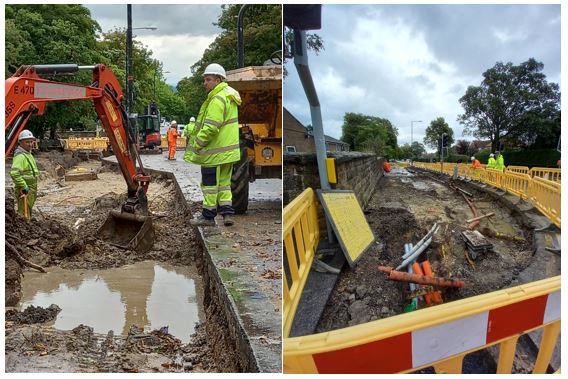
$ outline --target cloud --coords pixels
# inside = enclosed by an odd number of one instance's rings
[[[456,138],[462,138],[462,127],[457,122],[457,116],[464,112],[458,101],[469,85],[480,85],[483,72],[492,67],[499,61],[519,64],[532,57],[544,63],[548,81],[558,82],[560,78],[560,5],[329,5],[322,6],[322,29],[314,32],[323,38],[325,50],[318,55],[309,52],[309,64],[320,100],[325,133],[336,138],[341,137],[342,118],[346,112],[357,112],[389,119],[399,131],[398,144],[410,143],[411,120],[424,120],[414,124],[413,141],[421,141],[430,122],[441,116],[453,128]],[[284,85],[284,105],[304,124],[311,124],[309,107],[292,61],[286,65],[289,73]]]
[[[143,29],[133,30],[133,38],[153,51],[153,57],[163,62],[163,70],[171,72],[164,75],[169,84],[176,85],[179,80],[190,74],[190,67],[201,58],[205,50],[214,40],[221,30],[215,25],[221,12],[220,4],[204,5],[191,5],[186,4],[174,5],[164,5],[132,4],[132,24],[133,28],[153,26],[159,28],[155,30],[147,30]],[[125,3],[120,5],[85,5],[91,12],[92,18],[98,22],[102,29],[103,33],[119,28],[125,29],[127,25],[127,8]]]
[[[217,35],[198,36],[194,36],[187,34],[177,34],[179,35],[157,36],[145,36],[143,43],[149,47],[152,51],[154,56],[160,57],[163,62],[163,70],[171,72],[164,74],[168,83],[175,84],[181,79],[190,75],[190,67],[202,57],[203,52],[213,41]],[[191,46],[191,48],[184,49],[179,46]]]
[[[219,29],[212,24],[216,22],[221,12],[221,6],[213,4],[211,5],[168,5],[132,4],[132,21],[133,27],[155,26],[159,28],[153,34],[163,34],[167,35],[185,33],[195,35],[216,33]],[[127,20],[127,9],[126,4],[116,5],[95,5],[87,4],[84,6],[91,10],[92,17],[100,24],[104,33],[117,27],[126,28]]]

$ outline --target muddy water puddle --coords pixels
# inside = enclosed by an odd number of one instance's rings
[[[175,266],[147,261],[131,265],[105,270],[68,270],[52,267],[47,274],[26,271],[22,284],[23,297],[19,305],[21,310],[31,305],[47,307],[51,304],[56,304],[62,309],[54,323],[54,328],[62,330],[70,330],[81,324],[93,327],[95,332],[105,334],[111,329],[116,334],[126,335],[133,324],[148,331],[168,326],[168,332],[184,342],[188,342],[197,322],[204,320],[202,284],[195,268]]]

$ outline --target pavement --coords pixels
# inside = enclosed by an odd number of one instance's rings
[[[281,257],[282,246],[281,237],[282,183],[280,179],[260,179],[250,184],[249,195],[249,209],[246,215],[235,215],[235,225],[230,227],[223,226],[221,217],[217,219],[217,227],[199,227],[199,235],[205,248],[204,257],[207,267],[208,279],[215,282],[213,287],[219,291],[218,296],[229,326],[229,332],[235,340],[237,355],[251,361],[239,364],[248,371],[269,372],[281,372],[281,306],[282,302]],[[175,160],[166,160],[166,153],[141,155],[142,165],[151,173],[167,173],[174,178],[180,191],[188,203],[199,203],[203,200],[200,188],[200,166],[183,161],[183,151],[177,151]],[[103,160],[116,163],[115,155]]]

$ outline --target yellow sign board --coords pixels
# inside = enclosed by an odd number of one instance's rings
[[[356,262],[375,240],[373,233],[368,224],[364,214],[353,191],[339,190],[318,190],[318,195],[325,212],[326,216],[330,223],[341,246],[347,260],[352,268]]]

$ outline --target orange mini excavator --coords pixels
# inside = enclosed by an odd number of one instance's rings
[[[153,246],[154,232],[151,218],[148,214],[148,203],[146,194],[151,177],[144,172],[144,167],[137,151],[134,133],[129,126],[127,113],[121,103],[123,99],[122,89],[116,76],[107,66],[100,64],[92,66],[79,66],[75,64],[52,64],[48,65],[24,65],[18,68],[15,74],[5,81],[5,152],[7,157],[16,145],[19,133],[23,130],[32,115],[42,116],[48,103],[58,101],[92,100],[99,118],[109,140],[127,185],[127,198],[119,210],[112,210],[103,225],[99,228],[98,237],[114,245],[142,252],[149,250]],[[69,75],[86,70],[92,71],[92,83],[88,86],[51,81],[43,78],[39,75]]]

